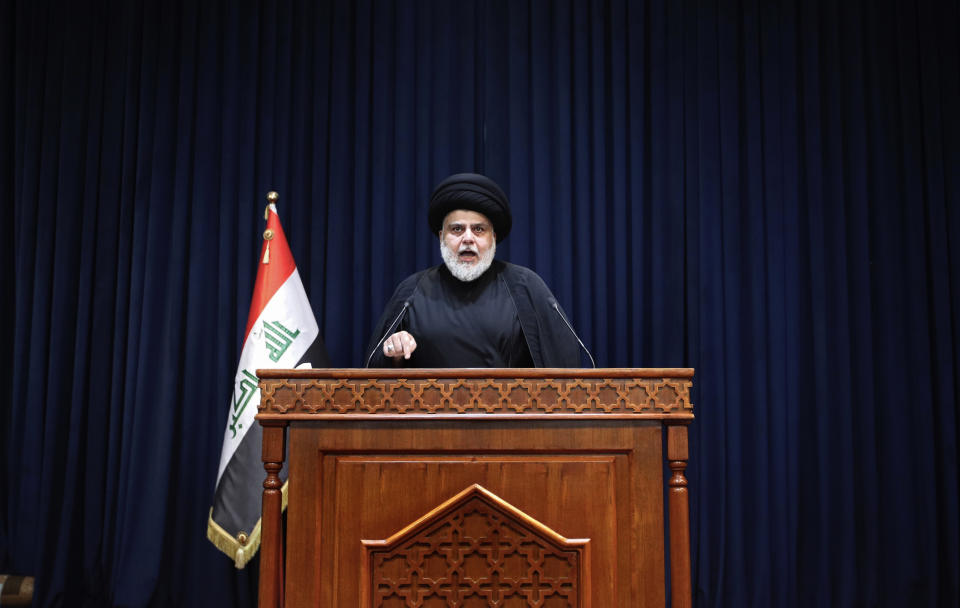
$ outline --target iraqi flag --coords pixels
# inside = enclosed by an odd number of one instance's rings
[[[214,500],[208,520],[207,537],[222,551],[233,559],[237,568],[242,568],[255,555],[260,543],[262,490],[266,475],[261,458],[262,427],[254,420],[261,397],[255,370],[266,368],[328,367],[329,360],[314,316],[278,217],[275,203],[271,202],[265,210],[266,226],[252,301],[239,363],[234,380],[217,478]],[[287,502],[286,464],[281,472],[283,508]],[[274,202],[277,196],[272,192],[267,198]]]

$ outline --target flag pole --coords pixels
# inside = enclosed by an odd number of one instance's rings
[[[266,475],[262,455],[263,428],[254,420],[260,399],[259,380],[256,375],[257,369],[309,366],[328,367],[329,360],[318,326],[277,213],[278,192],[269,191],[264,215],[266,223],[261,252],[258,259],[254,290],[233,387],[212,506],[208,517],[207,538],[219,549],[233,559],[237,568],[243,568],[259,549],[261,537],[261,508]],[[272,472],[271,490],[280,482],[280,510],[285,510],[287,499],[286,470]]]

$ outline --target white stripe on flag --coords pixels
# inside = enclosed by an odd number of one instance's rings
[[[269,301],[256,321],[243,347],[235,379],[217,478],[218,484],[230,460],[246,433],[256,422],[254,418],[260,401],[260,394],[255,373],[259,368],[293,368],[319,335],[319,329],[296,268]],[[257,471],[262,476],[264,471]]]

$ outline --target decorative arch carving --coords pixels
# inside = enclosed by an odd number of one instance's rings
[[[386,540],[364,540],[363,606],[381,608],[465,608],[494,606],[507,608],[552,607],[589,607],[588,539],[567,539],[475,483]]]

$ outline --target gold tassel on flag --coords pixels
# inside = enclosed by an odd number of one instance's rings
[[[263,232],[263,237],[266,242],[265,252],[262,261],[263,264],[270,264],[270,242],[273,238],[274,234],[272,230],[268,228]],[[269,217],[269,205],[277,203],[279,196],[276,191],[270,191],[267,195],[268,205],[265,209],[264,216],[266,221]]]
[[[260,456],[262,430],[255,418],[260,399],[256,369],[273,367],[292,368],[313,363],[327,366],[329,359],[325,351],[317,322],[308,300],[276,210],[277,192],[267,194],[266,223],[251,304],[229,402],[223,443],[212,505],[208,515],[207,538],[221,551],[229,556],[237,568],[243,568],[258,551],[261,538],[261,505],[265,472]],[[281,510],[286,507],[287,483],[283,480]]]

